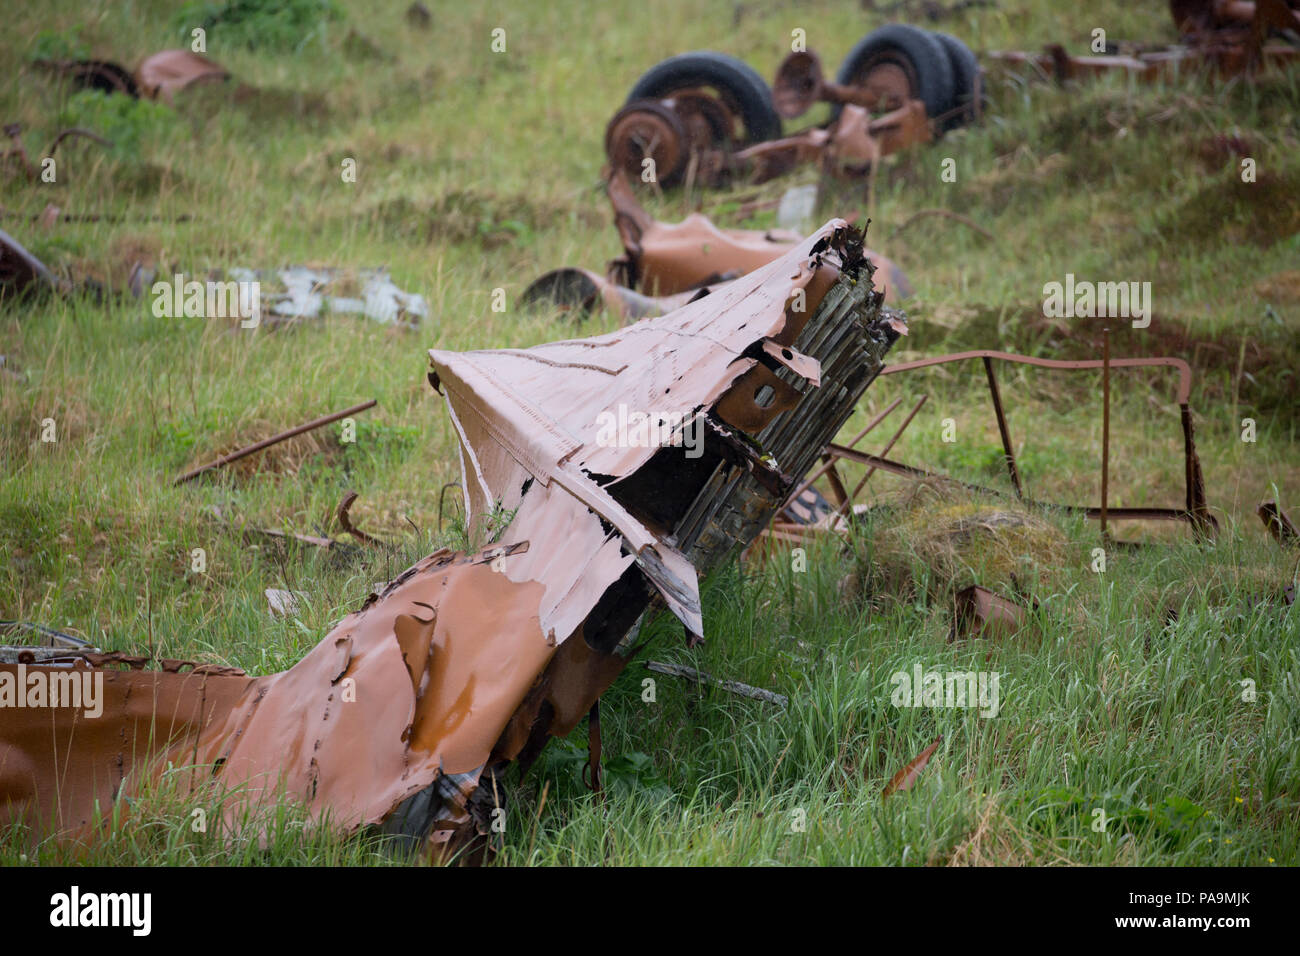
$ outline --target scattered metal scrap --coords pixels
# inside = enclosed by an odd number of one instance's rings
[[[372,827],[435,855],[486,850],[494,810],[505,798],[500,773],[511,760],[527,769],[549,737],[570,733],[628,662],[619,651],[635,621],[649,608],[668,607],[697,638],[703,632],[697,577],[751,541],[787,498],[792,474],[805,473],[877,375],[904,319],[884,308],[858,238],[842,220],[833,220],[779,260],[678,311],[606,335],[521,349],[456,353],[432,350],[430,382],[442,395],[459,440],[466,514],[510,513],[500,544],[468,556],[439,550],[395,577],[287,672],[258,677],[207,672],[105,671],[103,717],[89,722],[65,708],[23,709],[0,725],[0,825],[25,818],[36,837],[57,830],[96,839],[96,806],[105,814],[170,763],[193,772],[172,775],[196,794],[210,784],[225,789],[219,819],[232,826],[263,803],[286,797],[347,832]],[[627,402],[708,425],[701,458],[687,458],[683,446],[613,447],[597,441],[600,414]]]
[[[585,269],[566,267],[547,272],[526,287],[521,300],[524,304],[544,302],[581,317],[602,306],[628,321],[663,315],[726,287],[730,282],[790,252],[803,238],[791,230],[723,230],[701,213],[693,213],[678,224],[658,222],[641,206],[621,169],[608,170],[606,190],[615,214],[615,224],[624,246],[624,255],[610,262],[605,278]],[[893,261],[869,249],[863,252],[876,269],[876,284],[887,301],[896,301],[913,293],[905,275]]]
[[[954,596],[954,620],[949,636],[949,642],[966,637],[1007,637],[1020,630],[1026,623],[1026,607],[1009,600],[980,585],[970,585],[956,592]]]
[[[239,281],[257,281],[262,284],[263,324],[274,326],[319,316],[324,312],[363,315],[378,322],[414,328],[428,315],[427,303],[421,295],[404,291],[393,282],[385,268],[363,269],[355,274],[345,269],[295,266],[278,270],[228,269],[229,277]],[[275,292],[271,287],[276,281],[284,288],[282,293]],[[352,291],[351,285],[360,285],[359,291]]]
[[[626,252],[609,264],[608,279],[616,284],[660,295],[671,295],[725,282],[750,272],[788,253],[801,240],[797,233],[783,230],[722,230],[700,213],[693,213],[677,224],[658,222],[640,205],[623,171],[613,169],[607,181],[607,193],[615,214],[615,224]],[[903,271],[887,258],[869,249],[863,252],[876,269],[876,282],[888,302],[909,295],[911,290]]]
[[[12,635],[23,634],[34,636],[38,642],[0,646],[0,663],[42,663],[50,665],[65,664],[87,652],[96,653],[100,650],[85,639],[33,622],[0,620],[0,634]]]
[[[1191,68],[1209,68],[1223,76],[1232,76],[1272,65],[1285,65],[1300,60],[1300,45],[1270,40],[1272,32],[1293,36],[1300,31],[1300,1],[1290,0],[1170,0],[1171,13],[1184,42],[1179,46],[1158,47],[1136,44],[1127,54],[1109,46],[1106,53],[1072,57],[1060,43],[1046,46],[1043,53],[991,52],[987,58],[1007,68],[1030,66],[1043,75],[1059,82],[1114,71],[1124,71],[1144,81],[1153,81],[1172,72]]]
[[[253,527],[227,519],[221,508],[215,505],[210,510],[217,521],[246,535],[254,534],[280,541],[292,541],[329,551],[336,551],[346,553],[357,552],[358,546],[317,535],[310,535],[273,529]]]
[[[41,286],[58,289],[59,284],[55,277],[43,263],[30,253],[15,239],[0,229],[0,296],[9,295],[21,295]]]
[[[153,54],[143,60],[133,74],[117,63],[103,60],[35,60],[34,64],[63,78],[79,89],[93,89],[108,93],[120,93],[135,98],[145,97],[171,103],[176,92],[195,84],[225,81],[231,74],[217,63],[201,55],[185,49],[168,49]]]
[[[261,451],[280,442],[366,410],[377,405],[377,400],[371,399],[338,412],[316,418],[310,421],[229,453],[213,461],[186,472],[174,479],[173,484],[177,485],[187,482],[208,471],[223,467],[232,462]]]
[[[1102,369],[1107,363],[1110,368],[1169,367],[1178,370],[1179,380],[1176,396],[1184,439],[1185,506],[1181,508],[1098,507],[1051,504],[1045,505],[1099,520],[1105,513],[1111,520],[1140,521],[1187,521],[1198,538],[1207,538],[1217,534],[1218,524],[1208,507],[1203,475],[1195,446],[1193,423],[1189,404],[1191,369],[1184,360],[1165,357],[1075,361],[1049,360],[991,350],[977,350],[933,357],[888,367],[881,374],[898,374],[926,367],[979,358],[984,365],[1009,475],[1017,497],[1029,505],[1045,506],[1025,496],[992,364],[993,359],[1046,368],[1068,370]],[[850,461],[913,479],[934,478],[953,480],[966,488],[988,494],[1001,495],[998,490],[955,479],[883,457],[856,450],[854,446],[896,406],[895,402],[847,445],[827,444],[823,464],[798,487],[797,494],[825,474],[836,498],[837,514],[846,514],[856,509],[852,495],[845,495],[843,482],[835,468],[836,461]],[[820,531],[846,531],[846,524],[832,520],[805,527],[792,523],[776,522],[768,533],[776,540],[804,540]]]
[[[3,127],[4,134],[9,137],[14,145],[0,155],[0,160],[15,159],[20,169],[29,182],[37,181],[41,173],[41,166],[31,160],[22,140],[22,123],[10,123]],[[58,132],[45,152],[45,159],[51,158],[62,141],[70,137],[84,138],[105,147],[112,147],[111,141],[91,131],[78,127],[69,127]]]
[[[563,267],[543,274],[527,287],[521,297],[521,303],[525,305],[542,302],[555,306],[564,311],[575,311],[580,318],[601,307],[627,320],[664,315],[711,291],[712,287],[706,286],[669,296],[650,296],[617,284],[589,270],[571,267]]]
[[[656,182],[668,187],[683,182],[719,185],[738,177],[762,183],[804,162],[818,162],[835,175],[861,175],[883,156],[940,137],[945,131],[979,118],[983,103],[982,81],[976,57],[956,38],[895,22],[867,35],[849,52],[833,83],[824,80],[819,58],[812,51],[795,51],[780,64],[772,90],[750,67],[731,57],[707,51],[682,54],[660,63],[643,75],[606,128],[605,147],[611,166],[638,177],[652,160]],[[831,121],[780,139],[780,119],[801,117],[819,99],[833,103]]]
[[[364,545],[371,546],[383,546],[384,542],[355,527],[352,523],[349,512],[352,505],[359,496],[356,491],[348,491],[337,508],[336,515],[339,524],[343,531],[355,538]]]

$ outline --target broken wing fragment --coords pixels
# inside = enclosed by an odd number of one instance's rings
[[[629,660],[617,651],[635,622],[651,605],[669,608],[696,639],[703,633],[697,577],[751,542],[789,495],[792,474],[804,474],[852,411],[897,336],[902,318],[884,310],[858,235],[835,219],[780,259],[667,316],[644,320],[612,334],[518,350],[431,353],[431,382],[442,391],[458,439],[468,518],[510,513],[500,544],[468,556],[439,551],[398,575],[287,672],[262,676],[103,671],[107,704],[97,723],[67,708],[41,708],[0,724],[0,826],[23,818],[41,832],[83,829],[167,764],[192,768],[184,784],[196,792],[212,783],[229,791],[221,812],[232,827],[247,809],[286,797],[345,831],[376,827],[440,854],[482,842],[501,766],[514,759],[526,768],[550,736],[569,733]],[[682,444],[623,444],[600,441],[600,418],[621,404],[704,424],[698,457]]]

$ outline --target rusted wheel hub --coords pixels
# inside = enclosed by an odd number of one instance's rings
[[[605,144],[607,156],[614,167],[622,169],[631,177],[639,179],[646,168],[644,159],[653,159],[655,178],[661,185],[669,185],[681,175],[690,147],[690,137],[685,125],[675,111],[659,101],[640,100],[627,105],[612,118],[606,129]]]
[[[918,83],[913,73],[911,65],[900,59],[883,56],[868,62],[854,79],[854,85],[867,91],[870,109],[875,112],[885,112],[901,108],[906,102],[917,97]]]

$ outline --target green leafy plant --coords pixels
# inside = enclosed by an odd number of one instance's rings
[[[328,23],[343,20],[343,13],[334,0],[230,0],[226,3],[217,3],[210,0],[198,0],[184,5],[173,18],[173,25],[182,41],[189,42],[194,28],[203,28],[209,35],[209,42],[215,37],[224,45],[260,49],[300,51],[313,42],[325,42]]]

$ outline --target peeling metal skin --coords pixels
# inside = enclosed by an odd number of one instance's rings
[[[230,78],[230,73],[219,64],[203,56],[185,49],[167,49],[149,56],[138,67],[135,78],[140,89],[148,97],[171,103],[176,92],[200,82],[218,82]]]
[[[679,223],[668,224],[656,220],[640,205],[623,171],[613,170],[607,181],[607,192],[615,213],[615,223],[625,250],[625,256],[611,263],[609,282],[635,288],[652,295],[669,296],[710,285],[715,287],[720,283],[747,274],[782,257],[798,246],[803,237],[787,230],[723,230],[701,213],[692,213]],[[886,301],[894,302],[911,294],[910,284],[900,268],[880,253],[863,250],[875,269],[874,281]]]
[[[751,543],[839,429],[875,376],[904,322],[883,309],[859,235],[834,219],[778,260],[667,316],[643,320],[614,333],[530,348],[455,353],[431,349],[431,384],[441,392],[458,437],[468,518],[513,511],[499,543],[470,556],[440,550],[403,572],[338,625],[292,669],[268,676],[105,670],[104,716],[88,720],[79,709],[48,707],[10,710],[0,728],[0,826],[25,819],[35,834],[69,831],[93,840],[96,808],[107,817],[116,802],[158,779],[162,767],[191,768],[168,776],[195,795],[213,786],[223,789],[222,821],[233,828],[252,810],[284,797],[305,807],[313,820],[351,832],[371,827],[438,858],[481,859],[489,845],[490,813],[505,800],[500,772],[512,760],[526,770],[550,736],[570,733],[635,654],[619,652],[644,611],[664,606],[682,620],[692,641],[703,632],[697,577]],[[601,417],[621,405],[701,424],[698,457],[679,445],[621,447],[601,439]],[[21,665],[0,663],[0,677]],[[73,674],[68,667],[27,668]]]
[[[0,294],[20,295],[35,286],[46,285],[52,288],[57,287],[57,281],[44,264],[32,255],[14,238],[0,229]]]

